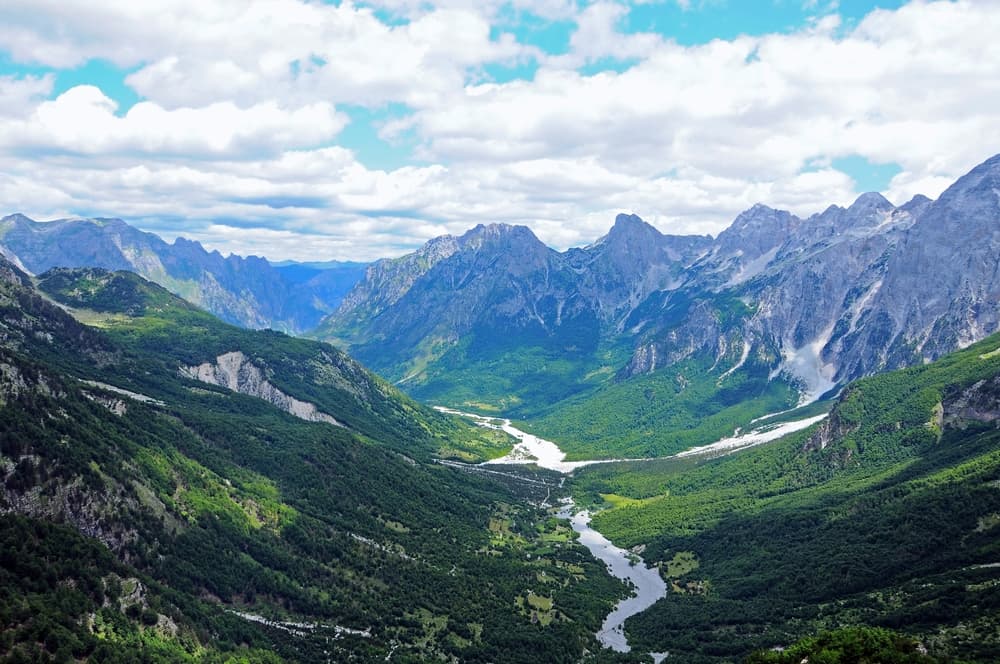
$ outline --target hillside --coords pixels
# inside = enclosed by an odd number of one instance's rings
[[[629,636],[646,649],[668,649],[692,662],[724,661],[755,649],[786,645],[816,631],[860,623],[903,630],[941,657],[993,662],[1000,654],[997,630],[1000,497],[1000,334],[930,364],[866,378],[848,386],[824,423],[775,443],[715,460],[677,460],[592,467],[579,471],[573,483],[578,500],[608,507],[595,516],[594,525],[621,546],[642,546],[644,559],[658,561],[675,592],[628,624]]]
[[[56,270],[37,279],[43,291],[7,262],[0,263],[0,449],[4,469],[0,535],[5,542],[4,590],[0,600],[3,657],[39,659],[71,657],[130,662],[139,648],[153,661],[226,661],[234,655],[252,661],[380,660],[391,654],[402,662],[454,657],[466,661],[522,661],[539,653],[553,661],[579,657],[621,587],[563,534],[545,527],[538,511],[523,502],[523,490],[457,472],[431,461],[443,449],[464,457],[509,445],[415,404],[325,344],[230,327],[131,273]],[[518,606],[532,592],[553,599],[543,625]],[[245,369],[227,373],[219,355],[241,352]],[[303,402],[337,422],[304,416]],[[46,298],[53,298],[91,325],[84,325]],[[203,378],[221,375],[220,386]]]

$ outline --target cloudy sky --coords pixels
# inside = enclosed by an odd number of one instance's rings
[[[523,223],[555,248],[586,244],[603,234],[619,211],[635,212],[667,233],[716,233],[756,201],[806,215],[876,189],[899,205],[918,192],[935,197],[953,179],[1000,150],[1000,0],[935,1],[865,0],[388,0],[325,2],[302,0],[2,0],[0,12],[0,213],[23,212],[39,220],[71,216],[116,216],[170,239],[182,234],[219,250],[307,260],[368,259],[406,252],[431,237],[485,222]]]

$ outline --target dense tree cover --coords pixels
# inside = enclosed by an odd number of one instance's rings
[[[532,431],[556,441],[574,459],[666,456],[698,445],[710,443],[732,434],[735,428],[767,413],[784,410],[794,405],[798,395],[793,386],[781,380],[770,380],[770,366],[750,361],[727,376],[722,364],[703,357],[689,359],[653,373],[604,386],[600,390],[569,399],[552,407],[529,426]]]
[[[276,663],[281,659],[268,651],[269,640],[234,617],[208,609],[201,622],[202,629],[210,627],[217,636],[213,641],[201,640],[192,622],[161,586],[147,578],[136,578],[132,569],[116,560],[107,548],[71,528],[13,515],[0,515],[0,662],[69,662],[84,659],[95,662],[205,662]]]
[[[432,462],[442,442],[473,456],[499,442],[411,402],[330,347],[269,332],[248,332],[226,326],[131,276],[85,273],[78,287],[63,279],[53,293],[68,293],[104,331],[82,327],[20,283],[4,282],[0,298],[12,295],[0,323],[0,452],[3,464],[1,509],[31,516],[14,526],[35,529],[40,518],[66,524],[44,541],[70,543],[55,550],[12,548],[21,566],[47,581],[34,591],[43,614],[60,621],[62,602],[76,622],[64,641],[95,661],[126,661],[128,649],[150,661],[204,659],[226,652],[251,661],[260,648],[295,661],[342,659],[413,661],[442,658],[473,662],[576,661],[597,643],[592,636],[623,587],[569,537],[555,542],[537,526],[548,517],[503,485]],[[256,399],[180,378],[178,365],[203,362],[236,348],[262,363],[274,384],[350,423],[350,429],[299,420]],[[39,651],[36,627],[19,632],[21,614],[13,613],[0,656],[45,660],[61,649]],[[113,576],[143,581],[144,602],[108,605]],[[517,603],[533,593],[553,599],[554,611],[543,623]],[[154,399],[146,402],[78,379],[102,381]],[[13,612],[23,589],[12,582],[2,585]],[[72,534],[70,527],[101,540],[101,546]],[[170,619],[180,630],[164,629],[160,615]],[[104,287],[114,287],[114,298],[101,299]],[[115,310],[94,317],[98,304]],[[78,560],[63,569],[65,555]]]
[[[105,332],[102,342],[113,341],[121,355],[100,367],[74,367],[104,380],[171,402],[190,391],[190,382],[180,378],[177,368],[215,361],[219,355],[238,350],[266,372],[267,379],[283,391],[310,402],[364,436],[423,460],[442,452],[467,460],[501,455],[509,446],[509,441],[418,404],[328,344],[292,337],[276,331],[249,331],[229,325],[134,274],[93,269],[75,270],[55,269],[39,277],[39,288],[58,300],[91,314],[106,314],[98,320]]]
[[[1000,403],[1000,337],[994,337],[933,364],[865,379],[848,387],[824,424],[776,443],[715,460],[670,460],[582,469],[573,482],[579,500],[609,506],[594,517],[594,525],[620,545],[646,544],[644,558],[665,565],[681,552],[699,563],[673,578],[675,593],[628,623],[629,634],[641,648],[667,649],[694,662],[736,658],[755,648],[785,645],[806,634],[842,624],[864,623],[901,629],[923,640],[934,655],[993,662],[1000,654],[996,617],[1000,614],[1000,571],[991,565],[1000,559],[1000,490],[1000,433],[989,411]]]
[[[756,652],[746,659],[746,664],[800,664],[804,660],[814,664],[933,664],[941,660],[921,652],[921,646],[917,642],[885,629],[877,628],[856,627],[837,630],[806,638],[785,650]]]

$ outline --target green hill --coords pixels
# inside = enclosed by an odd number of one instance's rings
[[[0,530],[4,560],[0,599],[0,661],[38,661],[148,661],[345,661],[456,659],[463,661],[574,661],[596,644],[592,635],[622,587],[569,538],[556,538],[540,512],[523,501],[523,485],[505,486],[435,464],[437,454],[475,459],[504,450],[510,443],[419,406],[328,345],[228,326],[133,275],[92,270],[50,272],[37,279],[41,291],[9,264],[0,263],[0,460],[3,467]],[[186,370],[238,351],[244,359],[235,390],[194,378]],[[534,593],[554,599],[544,621],[526,612],[518,601]],[[307,403],[338,422],[304,420],[293,404]]]
[[[753,649],[783,646],[818,630],[858,624],[896,628],[914,636],[938,656],[984,661],[1000,658],[1000,568],[1000,428],[1000,336],[995,336],[934,363],[860,380],[847,388],[824,423],[773,444],[710,461],[673,460],[588,468],[579,471],[574,485],[579,499],[609,506],[593,518],[595,526],[621,546],[645,545],[644,558],[659,563],[675,589],[670,596],[628,623],[629,634],[640,649],[667,650],[690,661],[718,661],[741,657]]]

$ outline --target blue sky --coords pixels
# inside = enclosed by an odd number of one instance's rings
[[[38,3],[10,0],[0,7],[0,185],[7,209],[42,218],[77,215],[117,216],[168,237],[185,234],[221,250],[309,260],[365,259],[401,253],[436,235],[491,221],[528,224],[544,240],[559,248],[588,243],[603,233],[619,211],[634,211],[667,232],[718,233],[743,209],[759,201],[806,216],[833,203],[846,205],[863,191],[881,191],[899,205],[918,191],[934,197],[952,180],[999,149],[996,30],[1000,29],[1000,7],[970,1],[736,0],[482,0],[231,3],[174,0]]]

